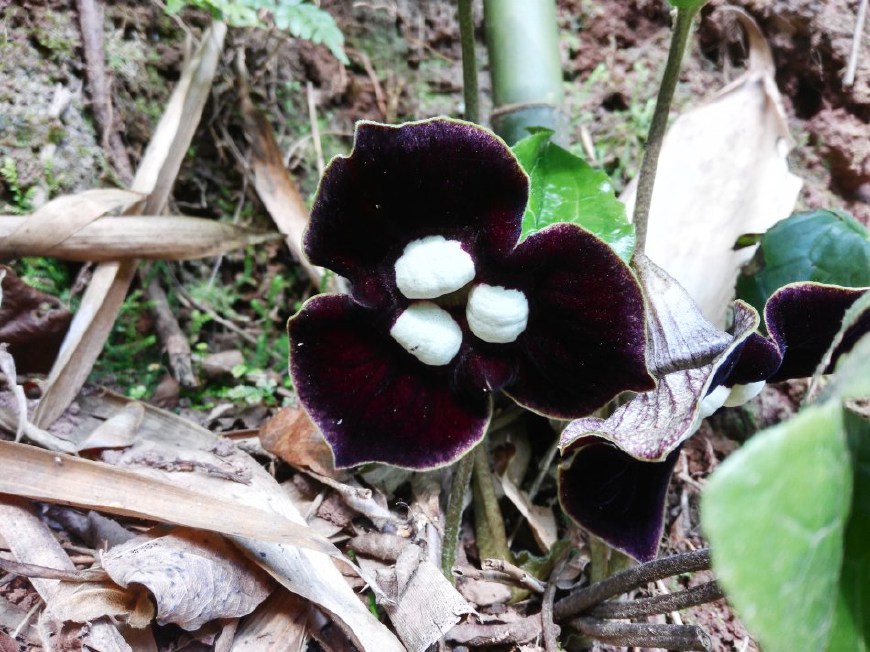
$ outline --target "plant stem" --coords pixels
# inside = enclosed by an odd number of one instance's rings
[[[475,42],[472,9],[472,0],[458,0],[458,17],[462,58],[463,76],[463,86],[465,110],[465,119],[471,122],[479,122],[479,98],[477,68],[475,52]]]
[[[633,222],[635,226],[637,241],[635,255],[644,252],[651,203],[658,160],[667,124],[670,108],[679,74],[680,67],[691,31],[692,23],[699,7],[685,9],[678,9],[676,22],[672,36],[667,62],[658,94],[656,104],[649,131],[638,182]]]
[[[469,485],[474,465],[475,453],[472,449],[454,464],[454,474],[448,499],[441,558],[442,572],[451,583],[455,584],[455,579],[452,570],[454,565],[459,536],[465,492]],[[480,444],[476,448],[481,448]]]
[[[492,473],[485,445],[478,445],[473,452],[474,458],[474,471],[473,478],[476,536],[479,554],[481,559],[500,559],[508,561],[513,561],[507,542],[503,518],[494,489]]]
[[[585,617],[575,619],[570,624],[582,633],[590,637],[611,645],[622,647],[647,647],[664,648],[668,650],[712,650],[711,642],[708,636],[697,626],[648,623],[629,623],[609,621]]]
[[[643,617],[651,615],[667,613],[718,600],[724,597],[724,593],[715,580],[691,588],[673,593],[638,599],[625,602],[606,602],[595,607],[587,612],[590,617],[613,619],[630,619]]]
[[[573,617],[614,596],[645,585],[649,582],[684,573],[710,569],[710,554],[708,549],[700,550],[656,560],[634,567],[611,576],[602,581],[579,590],[556,603],[554,607],[554,618],[558,621]]]

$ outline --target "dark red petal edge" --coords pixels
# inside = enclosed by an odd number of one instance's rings
[[[679,454],[679,448],[675,449],[664,461],[655,463],[637,460],[605,441],[590,437],[580,443],[574,455],[559,470],[559,492],[562,509],[591,533],[613,547],[642,562],[655,559],[664,528],[664,516],[668,485]]]
[[[519,245],[509,260],[509,267],[516,275],[517,286],[525,292],[530,304],[529,325],[518,341],[520,351],[516,379],[505,391],[516,401],[534,411],[551,417],[572,418],[587,415],[622,391],[647,391],[656,385],[646,366],[646,340],[644,303],[640,287],[630,269],[603,241],[576,225],[557,224],[530,236]]]
[[[812,375],[841,327],[845,312],[868,289],[864,288],[851,288],[807,282],[791,284],[777,290],[769,299],[765,307],[765,320],[770,338],[777,346],[783,357],[780,368],[768,379],[773,382]],[[865,314],[846,334],[833,357],[831,365],[824,373],[831,372],[838,356],[848,351],[861,336],[870,331],[870,315]]]
[[[484,396],[458,396],[450,390],[447,368],[429,367],[419,362],[373,325],[370,313],[345,296],[321,295],[308,300],[288,325],[291,351],[290,372],[300,400],[331,446],[338,467],[347,467],[369,462],[380,462],[406,468],[430,469],[452,463],[482,439],[491,415],[491,399]]]
[[[372,287],[370,282],[394,284],[392,264],[409,242],[431,234],[462,241],[471,254],[484,258],[504,258],[517,243],[528,194],[528,178],[508,146],[493,133],[475,124],[449,119],[440,118],[394,126],[368,122],[358,122],[351,156],[335,158],[324,172],[311,213],[311,220],[303,242],[310,261],[333,270],[349,279],[359,302],[369,305],[379,304],[384,288]]]

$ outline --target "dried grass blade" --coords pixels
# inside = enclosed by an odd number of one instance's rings
[[[10,243],[5,235],[16,233],[21,224],[34,218],[0,215],[0,258],[8,256],[47,256],[79,262],[103,262],[129,259],[184,260],[214,256],[242,247],[259,244],[281,238],[280,234],[251,231],[242,227],[209,219],[181,216],[142,216],[104,217],[88,223],[61,241],[48,244],[44,242]]]
[[[44,255],[29,253],[34,250],[50,250],[81,229],[104,215],[115,210],[126,208],[142,200],[144,195],[129,190],[105,188],[88,190],[72,195],[65,195],[52,200],[27,217],[18,217],[14,223],[4,219],[4,228],[0,228],[0,257],[17,257],[29,255]]]
[[[31,446],[0,441],[0,492],[37,500],[86,508],[110,513],[187,526],[237,536],[287,544],[329,554],[339,554],[333,545],[306,526],[292,522],[273,512],[227,501],[216,506],[214,493],[187,488],[137,472],[102,463],[50,452]]]
[[[226,32],[226,24],[216,22],[203,36],[202,42],[195,55],[185,68],[137,171],[132,190],[149,195],[141,209],[134,213],[159,214],[164,206],[197,126],[215,75]],[[43,428],[53,423],[70,404],[84,383],[102,349],[135,273],[136,261],[128,261],[121,263],[103,263],[96,269],[46,384],[46,389],[34,416],[35,423]]]
[[[315,287],[319,287],[324,277],[325,270],[310,263],[303,251],[303,236],[309,221],[308,210],[298,188],[285,167],[271,125],[253,103],[248,92],[247,73],[242,55],[237,58],[237,73],[245,128],[252,150],[251,164],[256,190],[277,227],[284,236],[290,251],[296,260],[304,269]]]

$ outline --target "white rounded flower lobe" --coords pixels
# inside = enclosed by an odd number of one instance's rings
[[[390,330],[390,334],[403,348],[426,364],[434,366],[446,365],[455,357],[461,346],[463,334],[461,328],[448,312],[431,302],[423,301],[411,304],[398,318]]]
[[[422,238],[409,243],[395,263],[396,283],[401,293],[409,299],[433,299],[458,290],[471,281],[475,275],[474,262],[470,254],[463,250],[459,241],[445,239],[443,236],[436,235]]]
[[[528,323],[529,310],[528,301],[524,293],[518,290],[478,283],[470,292],[466,309],[466,317],[470,330],[483,341],[491,343],[507,343],[515,341],[520,334],[525,331]]]

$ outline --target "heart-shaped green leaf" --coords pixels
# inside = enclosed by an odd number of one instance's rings
[[[634,227],[626,220],[624,205],[616,198],[612,184],[606,174],[593,168],[577,156],[551,142],[552,131],[540,130],[514,145],[513,151],[530,178],[529,200],[523,219],[521,240],[551,224],[566,222],[580,225],[606,242],[627,262],[631,259],[635,243]]]
[[[853,287],[870,286],[870,234],[867,229],[848,214],[840,211],[819,210],[805,213],[797,213],[774,225],[761,239],[760,247],[753,260],[744,269],[737,281],[737,296],[761,311],[766,301],[775,290],[789,283],[800,281],[809,281]]]
[[[852,472],[842,409],[838,400],[805,409],[791,420],[759,433],[714,472],[702,497],[702,525],[710,541],[714,570],[733,605],[767,652],[828,649],[830,639],[840,587],[839,581],[843,550],[843,541],[852,493]]]

